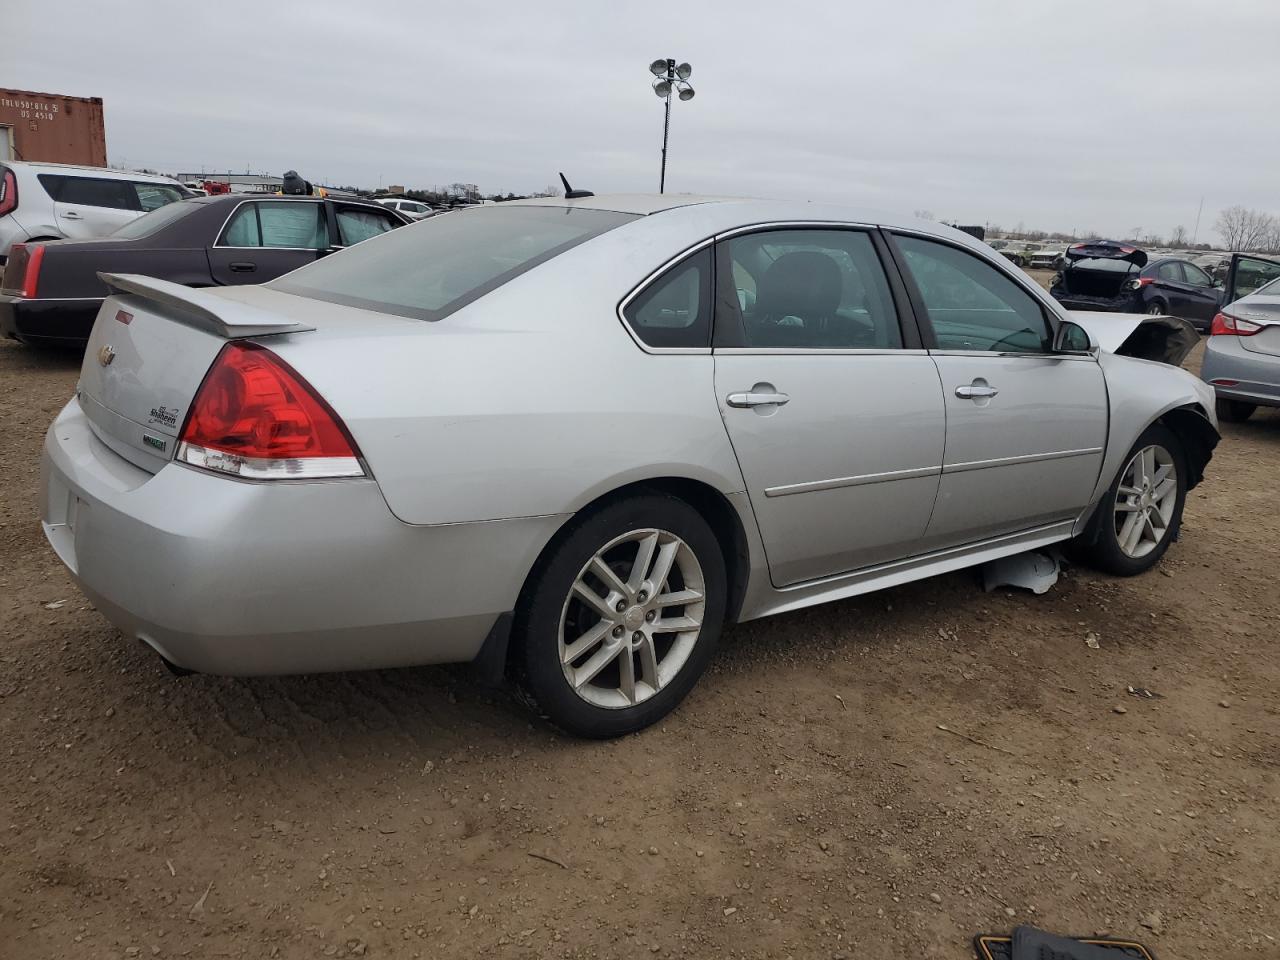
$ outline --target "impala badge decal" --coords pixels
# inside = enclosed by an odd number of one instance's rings
[[[170,427],[175,427],[177,422],[178,409],[161,406],[150,410],[148,423],[158,423]]]

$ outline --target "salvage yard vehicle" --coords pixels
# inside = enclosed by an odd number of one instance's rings
[[[1147,252],[1130,244],[1100,240],[1074,244],[1066,249],[1066,263],[1051,283],[1050,294],[1069,309],[1170,315],[1189,320],[1197,329],[1206,330],[1224,300],[1224,286],[1191,261],[1174,257],[1150,259]]]
[[[49,163],[0,161],[0,266],[4,263],[15,243],[65,239],[88,239],[107,235],[146,213],[193,195],[178,181],[166,177],[111,169]]]
[[[194,287],[262,283],[344,247],[410,222],[408,217],[371,202],[303,197],[225,195],[199,198],[168,206],[136,219],[107,238],[75,242],[17,244],[0,280],[0,334],[32,345],[82,345],[87,339],[109,287],[98,275],[103,272],[140,273]]]
[[[1196,337],[1177,319],[1070,314],[985,245],[940,223],[878,219],[826,204],[580,194],[487,206],[387,233],[263,285],[196,289],[135,275],[111,275],[74,396],[47,431],[40,510],[46,537],[93,604],[114,624],[179,669],[241,675],[349,670],[472,660],[487,675],[511,677],[534,708],[573,734],[604,738],[638,730],[662,718],[685,697],[709,663],[723,625],[833,601],[1065,541],[1100,569],[1126,576],[1150,570],[1177,536],[1186,491],[1199,482],[1218,438],[1211,389],[1175,365]]]
[[[1223,307],[1213,320],[1202,363],[1201,377],[1216,390],[1218,417],[1233,422],[1244,422],[1259,406],[1280,407],[1280,263],[1257,258],[1236,256],[1229,276],[1228,291],[1234,294],[1238,290],[1245,295]],[[1274,278],[1258,287],[1257,280],[1267,276]]]
[[[1019,267],[1024,267],[1028,266],[1031,256],[1041,249],[1042,245],[1036,242],[1022,241],[1011,241],[999,249],[999,253]]]
[[[1033,252],[1026,258],[1029,268],[1061,270],[1065,263],[1066,244],[1045,244],[1040,249]]]

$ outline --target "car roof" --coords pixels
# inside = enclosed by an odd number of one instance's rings
[[[68,173],[73,172],[85,173],[108,179],[141,180],[145,182],[178,183],[174,178],[162,175],[110,168],[39,161],[3,161],[5,165],[11,168],[29,168],[39,170],[47,169],[54,172]]]

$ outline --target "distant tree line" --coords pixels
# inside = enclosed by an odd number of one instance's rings
[[[1222,211],[1214,225],[1228,250],[1267,253],[1280,253],[1280,218],[1266,212],[1235,205]]]

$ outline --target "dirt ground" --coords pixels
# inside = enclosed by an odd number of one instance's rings
[[[479,687],[461,667],[278,679],[173,678],[143,646],[124,640],[83,600],[43,540],[37,519],[38,454],[45,427],[72,391],[79,360],[0,343],[0,958],[188,957],[971,958],[971,936],[1029,921],[1063,933],[1113,932],[1146,940],[1162,959],[1280,955],[1279,622],[1280,517],[1275,508],[1280,415],[1265,411],[1243,426],[1230,426],[1202,486],[1189,495],[1182,537],[1155,573],[1125,581],[1071,568],[1048,595],[982,591],[972,571],[730,629],[716,663],[682,708],[657,729],[612,743],[579,743],[545,728],[502,693]],[[1128,685],[1158,692],[1159,700],[1130,696]]]

